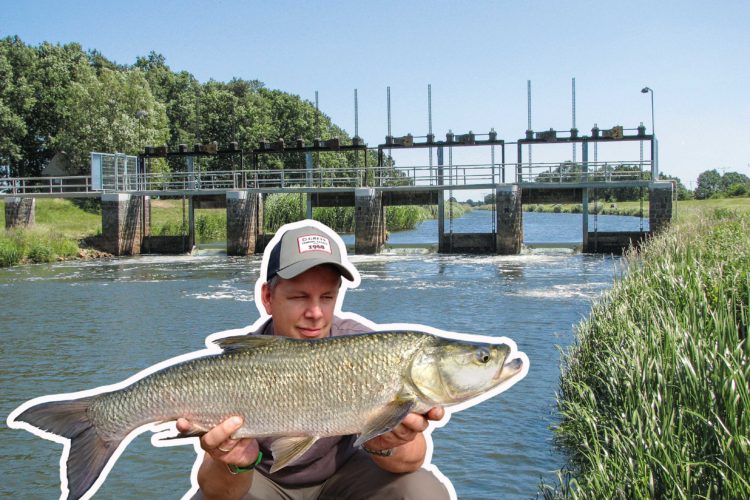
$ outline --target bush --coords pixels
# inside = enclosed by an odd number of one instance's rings
[[[207,215],[200,214],[196,218],[195,222],[196,240],[202,243],[221,241],[226,240],[226,215],[213,214]]]

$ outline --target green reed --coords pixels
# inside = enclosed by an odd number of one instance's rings
[[[291,193],[272,194],[265,201],[264,209],[265,231],[274,232],[284,224],[304,219],[306,215],[306,200],[304,195]],[[386,226],[389,231],[394,231],[412,229],[425,220],[434,217],[429,209],[419,206],[387,206],[386,211]],[[355,231],[355,212],[354,207],[314,207],[313,212],[313,219],[322,222],[338,232],[351,233]]]
[[[44,228],[35,228],[33,229],[17,229],[0,231],[0,267],[7,267],[26,262],[37,263],[52,262],[77,256],[80,250],[76,242],[60,233]]]
[[[627,271],[593,307],[590,317],[577,327],[575,344],[564,353],[558,404],[561,420],[555,431],[557,443],[571,461],[558,478],[561,483],[556,490],[544,484],[541,492],[544,497],[611,498],[750,498],[750,345],[747,338],[750,301],[750,217],[719,209],[713,213],[681,222],[627,257]]]

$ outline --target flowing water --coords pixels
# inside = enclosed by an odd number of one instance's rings
[[[445,427],[435,430],[433,463],[451,480],[460,498],[534,498],[541,477],[549,483],[566,460],[554,449],[550,427],[555,422],[554,405],[559,373],[559,347],[571,344],[573,326],[589,313],[592,301],[610,287],[621,266],[618,258],[547,251],[516,256],[451,256],[432,253],[351,257],[363,276],[361,287],[347,292],[344,308],[380,323],[404,322],[424,324],[451,331],[511,337],[529,357],[531,366],[526,378],[499,396],[453,416]],[[0,305],[2,312],[0,355],[0,413],[4,417],[27,399],[48,394],[71,392],[114,383],[166,358],[205,347],[203,340],[209,333],[248,325],[258,318],[252,289],[259,273],[260,257],[233,258],[222,255],[146,256],[97,261],[21,266],[0,270]],[[190,474],[195,455],[190,446],[154,448],[147,433],[135,439],[119,459],[98,494],[98,498],[178,498],[190,487]],[[0,497],[57,498],[60,490],[59,461],[62,446],[20,430],[9,429],[4,423],[0,427]],[[580,215],[526,214],[526,241],[580,241]],[[393,234],[391,239],[411,243],[437,237],[432,220],[414,231]],[[485,213],[454,220],[456,232],[490,231]],[[601,219],[616,230],[637,230],[638,218]]]

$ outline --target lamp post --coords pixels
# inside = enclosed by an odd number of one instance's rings
[[[654,93],[652,88],[645,87],[640,91],[645,94],[650,92],[651,96],[651,110],[652,132],[651,148],[652,170],[652,179],[658,179],[659,172],[658,157],[658,144],[656,140],[654,121]]]
[[[651,95],[651,111],[652,131],[652,135],[655,135],[654,120],[654,94],[653,89],[652,89],[648,87],[645,87],[640,91],[645,94],[648,93],[652,94]]]

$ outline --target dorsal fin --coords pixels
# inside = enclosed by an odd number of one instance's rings
[[[226,353],[245,351],[269,345],[276,342],[280,342],[286,340],[285,338],[271,335],[241,335],[222,338],[213,342],[217,345]]]

